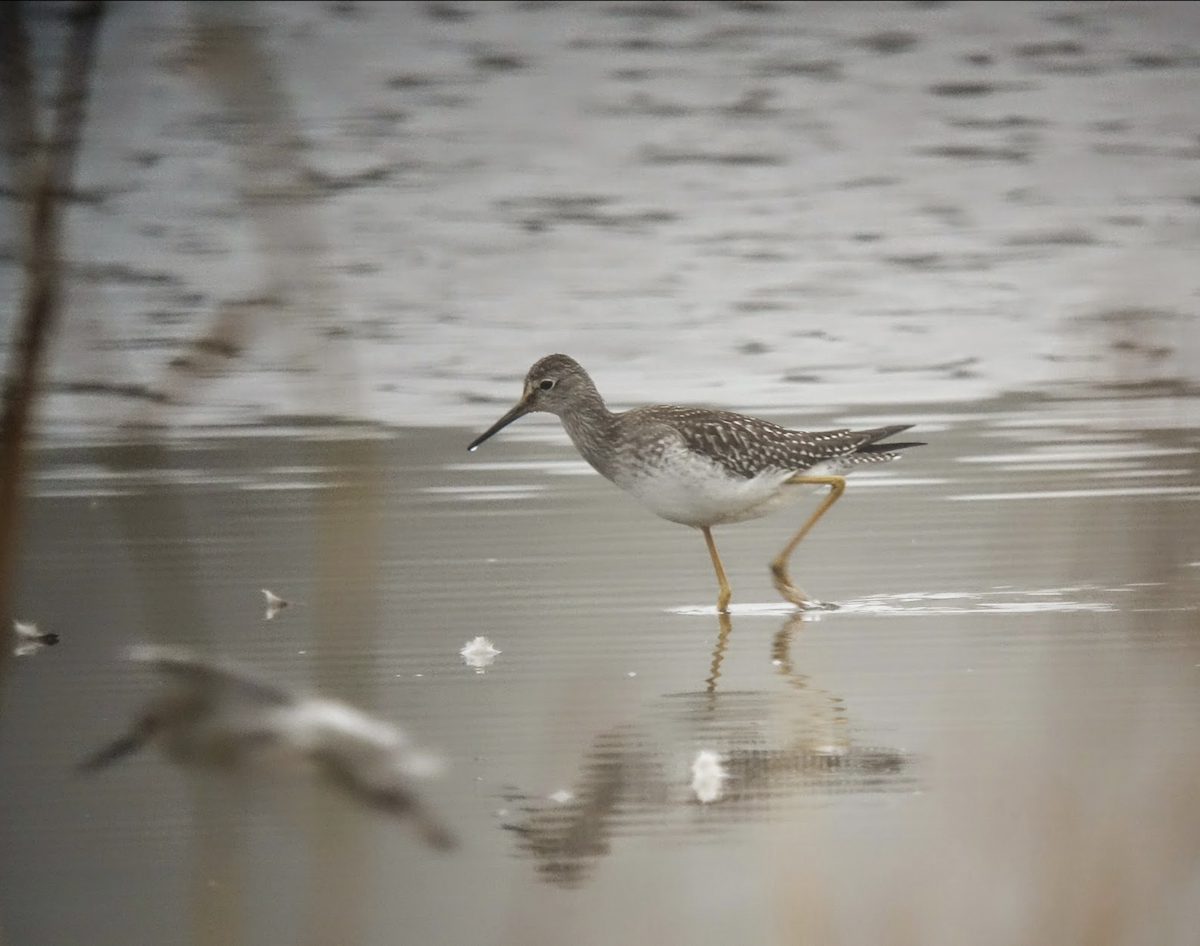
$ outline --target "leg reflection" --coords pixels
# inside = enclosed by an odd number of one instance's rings
[[[720,668],[728,643],[732,628],[730,615],[726,612],[718,612],[719,632],[713,653],[709,676],[706,680],[706,692],[711,694],[716,692],[716,685],[720,675]]]
[[[792,638],[806,621],[805,613],[799,612],[788,617],[772,639],[771,660],[791,689],[804,693],[804,698],[792,708],[792,714],[799,712],[807,722],[802,730],[805,734],[805,751],[842,754],[850,744],[848,713],[843,699],[822,688],[812,684],[809,675],[799,672],[794,666],[791,653]]]

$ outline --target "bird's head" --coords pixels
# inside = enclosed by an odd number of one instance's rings
[[[474,440],[467,448],[472,451],[505,427],[524,415],[535,412],[547,412],[560,416],[573,405],[579,403],[582,396],[590,395],[595,389],[590,377],[574,359],[562,354],[552,354],[541,359],[531,367],[524,380],[522,396],[514,406],[486,431]]]

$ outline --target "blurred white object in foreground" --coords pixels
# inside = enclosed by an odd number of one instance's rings
[[[455,846],[454,837],[426,813],[412,786],[415,781],[438,774],[443,766],[437,757],[414,746],[402,729],[340,701],[286,690],[231,665],[203,659],[185,649],[160,646],[140,646],[130,650],[130,659],[151,666],[166,678],[166,688],[143,707],[128,732],[81,763],[83,772],[99,769],[154,742],[168,759],[182,766],[237,772],[266,772],[285,775],[310,774],[370,808],[412,820],[423,838],[433,846],[444,850]]]

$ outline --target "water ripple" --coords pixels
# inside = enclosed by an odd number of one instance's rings
[[[816,621],[830,615],[846,614],[896,615],[1024,614],[1031,613],[1075,613],[1080,612],[1109,613],[1121,610],[1114,602],[1101,599],[1100,595],[1132,591],[1131,587],[1107,589],[1077,587],[1019,590],[920,592],[907,592],[866,596],[838,603],[837,610],[804,612],[802,616],[805,620]],[[777,616],[798,613],[792,604],[781,601],[773,602],[736,604],[731,606],[732,614],[752,616]],[[685,615],[715,615],[715,606],[683,606],[666,610],[670,613]]]

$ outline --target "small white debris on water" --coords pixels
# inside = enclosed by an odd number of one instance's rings
[[[14,655],[18,657],[29,656],[48,646],[57,645],[59,638],[58,634],[50,632],[42,633],[34,622],[13,621],[14,632],[20,640],[13,650]]]
[[[288,602],[283,598],[264,588],[260,590],[264,596],[266,604],[265,620],[272,620],[280,611],[288,606]]]
[[[724,767],[722,757],[719,753],[709,750],[702,750],[697,753],[692,765],[693,778],[690,786],[699,801],[706,804],[718,800],[724,793],[723,783],[730,776]]]
[[[493,662],[495,657],[502,652],[495,648],[488,638],[480,636],[466,643],[460,652],[466,663],[480,673]]]
[[[555,792],[549,796],[549,799],[559,804],[565,804],[574,799],[574,795],[569,790],[562,789]]]

